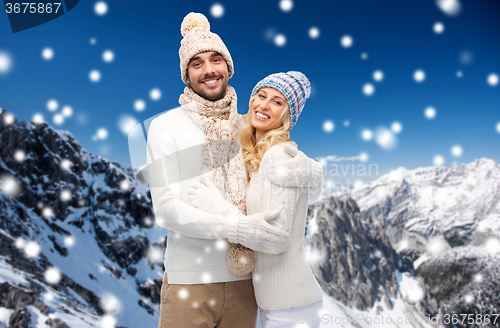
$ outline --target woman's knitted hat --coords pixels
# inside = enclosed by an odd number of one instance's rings
[[[210,25],[207,18],[202,14],[192,12],[185,16],[181,25],[181,33],[184,38],[181,41],[181,46],[179,50],[181,74],[181,77],[185,84],[190,84],[187,75],[187,67],[192,57],[202,52],[211,51],[217,52],[222,55],[226,62],[228,67],[229,78],[231,78],[234,72],[234,67],[230,53],[221,39],[217,34],[210,32]]]
[[[252,98],[261,88],[268,87],[273,88],[281,92],[287,100],[290,108],[290,114],[291,122],[290,131],[296,123],[300,114],[304,107],[306,99],[309,98],[311,91],[310,83],[306,76],[302,73],[297,71],[290,71],[286,73],[276,73],[268,76],[256,84],[252,91],[251,96]]]

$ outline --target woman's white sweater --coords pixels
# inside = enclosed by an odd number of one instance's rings
[[[266,310],[276,310],[304,306],[319,301],[322,297],[322,291],[310,268],[304,248],[304,237],[308,203],[316,201],[319,197],[323,181],[323,167],[319,164],[293,170],[281,169],[279,164],[297,155],[298,151],[294,145],[290,143],[272,146],[264,155],[258,173],[253,174],[247,189],[247,215],[269,211],[282,208],[279,217],[269,223],[290,233],[291,243],[284,243],[282,249],[272,250],[272,254],[256,251],[255,256],[256,264],[252,276],[256,299],[259,307]],[[243,241],[249,232],[241,219],[239,225],[230,227],[229,234],[229,241]],[[284,187],[284,185],[290,185],[291,180],[296,187]],[[305,172],[304,169],[312,169],[314,172]]]

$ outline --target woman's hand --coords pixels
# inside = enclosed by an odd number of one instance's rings
[[[216,214],[220,213],[229,204],[223,197],[220,193],[219,189],[210,181],[209,178],[204,179],[205,185],[199,182],[194,182],[187,191],[189,199],[192,205],[200,209]]]

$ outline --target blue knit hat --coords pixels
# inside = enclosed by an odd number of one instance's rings
[[[300,114],[304,107],[306,99],[309,98],[311,91],[310,83],[306,76],[302,73],[297,71],[290,71],[286,73],[278,73],[272,74],[259,81],[253,89],[251,95],[252,98],[261,88],[270,87],[279,91],[286,97],[290,110],[291,125],[290,131],[296,123]]]

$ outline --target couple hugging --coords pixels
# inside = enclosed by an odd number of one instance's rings
[[[148,170],[149,180],[154,182],[150,189],[157,225],[169,229],[165,257],[165,272],[161,289],[160,328],[199,327],[237,328],[256,327],[259,307],[262,327],[292,327],[291,318],[318,317],[322,307],[322,291],[309,266],[303,244],[308,204],[318,199],[323,182],[323,167],[298,150],[296,144],[290,140],[290,130],[294,127],[310,93],[310,83],[304,74],[294,71],[272,74],[257,83],[251,93],[248,113],[242,116],[237,113],[236,91],[227,83],[235,71],[229,51],[218,35],[211,32],[207,18],[203,14],[189,13],[181,24],[182,39],[179,54],[182,80],[188,85],[179,100],[181,106],[155,118],[149,127],[147,143]]]

